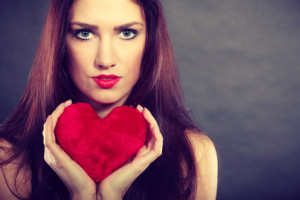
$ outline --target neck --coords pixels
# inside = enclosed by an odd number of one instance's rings
[[[116,107],[118,106],[122,106],[124,104],[117,105],[119,104],[101,104],[94,102],[86,102],[88,103],[93,107],[99,117],[103,118],[108,114]]]

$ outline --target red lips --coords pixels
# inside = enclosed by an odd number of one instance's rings
[[[101,88],[106,89],[114,87],[114,86],[120,81],[121,77],[112,74],[110,75],[100,74],[102,75],[96,76],[98,77],[93,77],[93,79]]]

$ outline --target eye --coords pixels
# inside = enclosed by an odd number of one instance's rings
[[[120,38],[122,39],[129,40],[134,38],[135,36],[136,38],[137,32],[138,31],[131,29],[124,29],[126,30],[122,30],[119,35]]]
[[[74,36],[79,39],[84,40],[88,40],[94,37],[93,33],[91,31],[87,30],[79,30],[75,31],[75,32]]]

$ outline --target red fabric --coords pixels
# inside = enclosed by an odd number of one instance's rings
[[[120,106],[115,108],[105,117],[101,119],[90,105],[85,103],[79,103],[68,106],[58,120],[55,131],[57,140],[61,147],[72,159],[78,163],[95,182],[99,182],[111,173],[120,167],[134,155],[144,145],[146,137],[146,123],[141,113],[135,109],[127,106]]]

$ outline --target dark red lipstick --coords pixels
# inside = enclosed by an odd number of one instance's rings
[[[102,88],[106,89],[114,87],[120,80],[122,78],[118,76],[112,74],[110,75],[100,74],[102,75],[100,75],[96,77],[92,77],[95,82]]]

